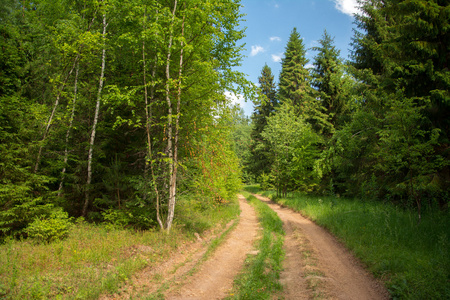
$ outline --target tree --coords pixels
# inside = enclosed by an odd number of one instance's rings
[[[322,138],[313,130],[312,125],[307,122],[303,116],[296,113],[294,107],[289,103],[284,103],[279,108],[277,113],[268,118],[268,123],[261,135],[268,141],[274,152],[274,162],[271,168],[272,175],[275,179],[275,183],[277,190],[277,194],[286,196],[287,192],[292,190],[311,191],[315,189],[319,179],[314,168],[315,161],[320,155],[319,146]]]
[[[98,120],[99,116],[100,106],[101,101],[104,82],[105,67],[106,61],[106,29],[108,25],[106,21],[106,6],[103,15],[103,19],[102,38],[103,42],[101,64],[101,68],[98,87],[96,103],[93,122],[90,136],[88,156],[87,177],[86,187],[85,200],[83,206],[82,215],[86,216],[89,203],[89,192],[90,186],[92,179],[92,167],[93,153],[95,141]]]
[[[181,194],[196,194],[193,187],[209,186],[205,200],[220,203],[228,201],[239,185],[240,172],[229,131],[224,130],[232,114],[222,108],[228,105],[223,91],[247,90],[244,75],[232,69],[240,63],[242,45],[237,42],[244,34],[239,25],[241,18],[239,1],[224,0],[211,2],[199,1],[102,1],[93,0],[81,1],[63,0],[14,1],[1,2],[1,46],[0,103],[1,176],[0,203],[2,210],[2,232],[23,232],[33,218],[40,215],[50,216],[54,207],[61,206],[74,216],[85,215],[88,220],[103,221],[119,218],[128,224],[141,228],[157,226],[169,231],[176,217],[175,206]],[[201,169],[204,176],[196,177]]]
[[[364,13],[356,17],[356,23],[360,31],[356,32],[353,44],[354,48],[351,70],[358,82],[355,88],[359,105],[353,114],[351,120],[336,135],[336,145],[341,145],[339,157],[341,178],[346,178],[348,190],[352,190],[351,186],[360,186],[363,193],[367,192],[378,197],[388,196],[398,199],[405,199],[415,204],[420,212],[420,198],[424,195],[445,199],[448,186],[448,157],[442,149],[448,138],[448,127],[441,114],[447,111],[448,87],[447,51],[442,50],[449,45],[446,38],[448,19],[448,11],[440,1],[387,1],[373,0],[364,2],[362,8]]]
[[[273,157],[272,152],[266,140],[262,136],[261,134],[267,124],[267,119],[274,113],[276,108],[278,105],[278,101],[276,98],[276,88],[273,75],[271,69],[266,64],[261,71],[261,75],[258,79],[260,86],[259,85],[258,98],[254,101],[255,107],[252,116],[252,126],[253,124],[251,135],[252,142],[250,146],[250,152],[251,154],[248,167],[256,180],[264,173],[266,174],[270,173],[270,167],[273,162]]]
[[[315,129],[319,131],[323,131],[324,127],[328,126],[326,118],[316,98],[315,92],[311,85],[311,79],[306,64],[310,61],[305,57],[306,51],[303,42],[295,27],[290,35],[282,61],[282,68],[280,73],[279,82],[278,98],[281,103],[289,102],[295,107],[296,111],[307,119],[307,121],[314,125]]]
[[[343,124],[343,118],[345,113],[349,110],[348,103],[348,99],[351,98],[351,80],[344,72],[344,67],[339,56],[340,51],[333,45],[334,41],[325,30],[323,36],[319,41],[320,47],[313,47],[312,49],[318,52],[314,59],[314,67],[311,72],[312,74],[312,85],[318,93],[317,97],[320,99],[321,105],[325,108],[325,112],[328,116],[328,120],[333,127],[328,128],[327,136],[330,136],[338,125]]]

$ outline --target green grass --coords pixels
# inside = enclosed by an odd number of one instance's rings
[[[131,278],[132,274],[145,267],[155,265],[166,259],[180,246],[195,239],[194,232],[201,233],[205,230],[212,228],[217,224],[225,224],[239,215],[239,207],[237,201],[233,201],[228,204],[217,206],[212,205],[201,209],[191,209],[192,202],[186,199],[179,202],[178,217],[169,235],[158,230],[140,232],[96,225],[81,222],[72,226],[68,237],[64,240],[43,244],[38,244],[32,240],[26,240],[22,241],[10,240],[0,246],[0,299],[47,299],[51,298],[62,299],[97,299],[101,294],[117,292],[120,287]]]
[[[419,225],[416,211],[402,209],[386,203],[331,197],[310,196],[299,194],[292,194],[286,199],[275,199],[279,203],[300,211],[318,224],[328,229],[345,243],[368,267],[376,276],[384,280],[393,298],[406,299],[450,299],[450,257],[449,253],[450,219],[448,212],[436,211],[427,211],[423,215]],[[268,196],[274,193],[266,192]],[[254,191],[255,187],[250,188]]]
[[[280,273],[282,269],[282,261],[284,257],[283,243],[284,237],[284,232],[282,226],[282,222],[274,211],[270,209],[267,205],[245,191],[243,194],[255,208],[260,222],[263,229],[262,234],[262,238],[258,241],[257,250],[259,252],[255,255],[249,255],[246,260],[244,270],[235,280],[233,290],[227,299],[274,299],[278,293],[282,291],[282,286],[279,282]]]

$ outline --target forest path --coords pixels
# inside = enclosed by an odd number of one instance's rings
[[[131,285],[123,288],[118,294],[100,297],[102,299],[221,299],[229,296],[233,284],[233,280],[243,267],[246,256],[252,253],[260,228],[254,208],[246,200],[243,196],[239,195],[239,201],[241,212],[238,225],[228,233],[225,239],[205,261],[203,261],[208,247],[212,240],[225,232],[232,222],[218,234],[206,234],[195,243],[181,248],[166,261],[156,268],[146,269],[135,275]],[[388,291],[365,270],[354,256],[327,231],[293,210],[283,207],[262,196],[254,194],[258,199],[268,204],[278,215],[283,222],[285,233],[284,249],[286,253],[280,280],[284,287],[284,293],[280,296],[285,299],[389,299]]]
[[[293,210],[281,206],[260,195],[253,195],[268,204],[278,215],[283,222],[284,229],[286,233],[284,247],[286,254],[281,275],[281,281],[284,286],[284,299],[311,299],[315,298],[326,299],[389,299],[389,294],[382,284],[376,281],[362,266],[354,256],[327,231]]]
[[[121,288],[119,292],[113,295],[101,295],[100,300],[119,299],[220,299],[228,296],[233,284],[233,280],[243,267],[247,255],[253,250],[260,226],[254,209],[243,196],[238,195],[241,212],[239,219],[231,222],[224,228],[218,232],[209,231],[198,237],[197,241],[187,245],[182,245],[176,253],[171,254],[170,258],[156,267],[145,268],[133,276],[130,282]],[[225,239],[211,254],[207,255],[208,247],[213,241],[225,233]],[[229,232],[230,228],[236,221],[237,225]]]
[[[182,287],[168,294],[165,299],[203,299],[207,300],[214,299],[221,299],[227,297],[233,285],[234,278],[242,268],[246,257],[254,248],[254,243],[257,237],[259,226],[258,220],[255,211],[253,207],[249,205],[244,197],[239,195],[239,202],[241,210],[239,225],[231,232],[227,238],[207,261],[203,263],[198,271],[184,283]]]

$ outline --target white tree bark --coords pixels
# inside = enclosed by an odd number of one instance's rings
[[[178,163],[178,148],[179,128],[179,124],[181,104],[181,92],[182,76],[184,44],[182,38],[181,42],[180,59],[179,64],[178,81],[177,102],[175,122],[175,130],[173,152],[173,169],[172,176],[170,182],[170,189],[169,193],[171,201],[169,201],[169,205],[167,225],[167,229],[169,232],[173,221],[175,208],[176,198],[176,191]],[[183,19],[181,30],[181,37],[184,38],[184,28],[185,16]]]
[[[60,197],[62,192],[63,183],[65,178],[66,166],[68,159],[68,147],[70,134],[73,124],[74,117],[75,113],[75,109],[78,92],[78,82],[79,66],[79,62],[77,62],[76,71],[75,70],[74,91],[74,96],[72,102],[72,107],[70,119],[68,128],[66,133],[65,142],[64,161],[64,166],[61,172],[62,174],[61,180],[59,186],[58,193],[58,197]]]
[[[66,76],[58,91],[54,105],[50,116],[47,122],[47,124],[41,142],[42,143],[45,141],[49,133],[51,125],[52,125],[54,116],[56,111],[59,104],[60,98],[68,80],[73,71],[78,63],[79,55],[75,58],[72,68]],[[34,170],[35,174],[38,170],[40,161],[43,148],[43,145],[40,145],[38,153]]]
[[[104,77],[105,64],[106,54],[106,29],[108,24],[106,22],[106,12],[103,15],[103,31],[102,35],[103,41],[102,60],[101,69],[101,73],[99,81],[99,85],[98,89],[96,106],[92,128],[91,133],[89,148],[88,158],[87,179],[86,186],[85,199],[82,212],[82,216],[86,216],[89,203],[89,198],[90,194],[89,191],[92,178],[92,164],[93,150],[95,141],[96,131],[96,126],[97,126],[100,107],[101,97],[103,87]]]
[[[151,104],[154,100],[154,84],[151,85],[150,92],[150,102],[148,96],[148,92],[146,76],[146,60],[145,55],[146,51],[145,44],[145,38],[143,38],[142,52],[143,58],[143,73],[144,95],[145,102],[146,122],[147,148],[147,156],[146,169],[149,164],[156,198],[156,205],[157,221],[161,229],[165,227],[164,226],[160,214],[160,197],[156,179],[154,172],[153,161],[152,149],[151,138],[151,129],[152,115]],[[155,53],[151,77],[154,78],[156,73],[157,59],[157,54]],[[145,21],[147,17],[145,12],[144,17],[144,22],[143,27],[144,31],[146,30]],[[156,19],[158,21],[158,15]],[[155,13],[158,14],[158,11]]]
[[[172,19],[170,27],[170,32],[168,48],[168,52],[166,62],[166,100],[168,107],[168,122],[167,139],[167,143],[166,154],[168,158],[169,178],[169,190],[168,213],[165,228],[169,234],[173,218],[174,209],[175,201],[175,195],[172,188],[175,184],[173,180],[174,178],[174,174],[173,147],[172,143],[173,133],[173,124],[172,126],[173,118],[172,105],[170,97],[170,62],[172,46],[174,31],[174,23],[177,4],[177,0],[175,0],[172,15]]]

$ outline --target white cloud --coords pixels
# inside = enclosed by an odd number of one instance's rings
[[[348,15],[353,16],[353,14],[358,13],[360,12],[359,7],[359,3],[358,5],[357,0],[333,0],[335,3],[336,10],[337,9],[343,13]]]
[[[272,54],[271,56],[273,61],[276,62],[281,62],[282,60],[282,55]]]
[[[277,36],[272,36],[271,38],[270,36],[270,41],[281,41],[281,38]]]
[[[224,94],[227,99],[230,100],[233,105],[238,104],[242,106],[245,102],[244,96],[240,94],[236,94],[228,91],[225,91]]]
[[[311,63],[309,63],[305,65],[305,68],[308,69],[314,68],[314,65]]]
[[[241,94],[236,94],[225,90],[224,94],[227,99],[231,101],[231,105],[237,105],[241,107],[243,109],[246,116],[251,116],[252,113],[254,108],[253,105],[252,101],[245,101],[244,96]]]
[[[253,45],[255,46],[251,46],[251,54],[249,55],[254,56],[261,52],[264,52],[264,48],[258,45]]]

